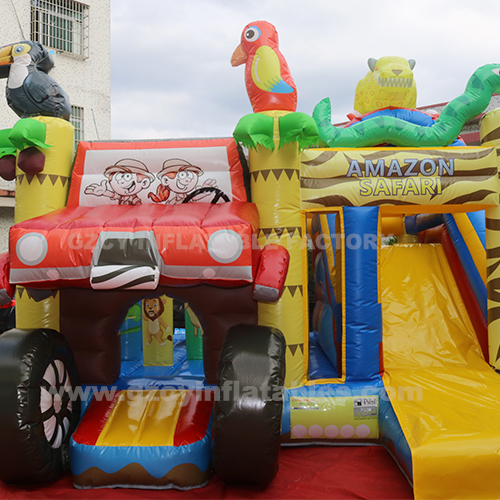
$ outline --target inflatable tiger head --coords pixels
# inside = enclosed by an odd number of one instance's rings
[[[416,108],[416,85],[413,76],[413,69],[415,66],[415,61],[396,56],[387,56],[378,59],[370,58],[368,64],[370,70],[363,79],[359,81],[356,90],[354,105],[354,109],[362,115],[369,112],[388,107]]]

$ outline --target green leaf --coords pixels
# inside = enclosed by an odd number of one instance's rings
[[[286,144],[293,142],[297,143],[300,150],[317,145],[319,140],[319,135],[317,126],[312,117],[303,113],[298,112],[294,113],[290,113],[279,118],[280,143],[279,147],[281,148]]]
[[[241,143],[246,147],[255,149],[259,145],[271,150],[274,150],[273,130],[273,118],[269,116],[259,113],[255,113],[243,116],[238,123],[233,134],[234,139]]]
[[[0,131],[0,158],[9,155],[16,155],[17,151],[15,146],[12,143],[9,138],[10,133],[12,129],[4,129]]]
[[[9,134],[9,139],[16,148],[22,151],[28,147],[39,147],[45,149],[53,146],[51,146],[45,143],[46,135],[46,125],[40,121],[28,118],[23,118],[16,123]]]

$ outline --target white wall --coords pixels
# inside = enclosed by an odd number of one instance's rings
[[[0,207],[0,253],[5,253],[8,249],[8,239],[9,231],[10,227],[14,224],[14,207]]]
[[[111,134],[110,105],[110,0],[86,0],[82,2],[89,6],[89,57],[85,60],[76,59],[62,52],[56,52],[54,56],[55,65],[50,74],[63,88],[69,96],[72,105],[84,107],[84,136],[85,140],[109,139]],[[30,22],[31,4],[30,0],[1,0],[0,5],[0,46],[21,41],[30,38]],[[0,80],[0,128],[10,128],[18,119],[17,115],[7,106],[5,98],[5,86],[6,80]]]
[[[84,108],[84,140],[110,139],[111,132],[110,81],[110,0],[84,0],[83,3],[89,6],[89,57],[84,60],[77,59],[64,53],[56,51],[54,57],[55,65],[50,74],[68,94],[72,105]],[[30,39],[31,0],[0,0],[0,46],[6,45]],[[8,230],[14,222],[14,207],[1,207],[1,205],[13,203],[12,199],[0,198],[0,252],[8,251]],[[11,128],[19,119],[6,103],[5,94],[6,80],[0,80],[0,129]],[[15,181],[7,182],[0,178],[0,189],[15,190]]]

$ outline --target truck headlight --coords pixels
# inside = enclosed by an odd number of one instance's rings
[[[48,249],[48,244],[44,235],[39,233],[29,233],[24,235],[17,241],[16,248],[16,252],[17,256],[22,263],[29,266],[34,266],[42,262],[46,256]]]
[[[217,262],[225,264],[236,261],[240,256],[243,250],[243,241],[241,237],[237,232],[230,230],[220,230],[213,233],[208,240],[208,250],[211,257]]]

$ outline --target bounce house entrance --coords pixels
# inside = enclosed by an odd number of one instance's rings
[[[204,376],[203,363],[203,329],[200,321],[189,304],[166,296],[143,300],[133,305],[129,310],[120,330],[122,361],[121,376],[141,376],[154,375],[167,377],[186,376],[203,380]]]
[[[195,287],[159,287],[153,292],[138,290],[110,291],[106,290],[72,289],[61,290],[61,303],[65,312],[61,316],[61,330],[71,345],[82,381],[86,384],[112,384],[121,374],[121,336],[119,332],[132,306],[141,302],[167,296],[182,304],[189,303],[203,331],[203,374],[208,384],[216,383],[219,354],[227,329],[238,323],[257,324],[257,304],[252,298],[252,285],[230,289],[205,285],[199,285]],[[175,333],[165,331],[162,335],[147,323],[144,334],[149,345],[145,345],[146,360],[154,358],[157,349],[168,348],[168,342],[175,342]],[[148,302],[146,307],[155,310],[159,307],[159,303]],[[169,365],[166,356],[162,364]],[[129,361],[134,367],[138,361]],[[141,313],[145,315],[143,302]],[[172,334],[172,340],[167,339]]]
[[[314,213],[310,219],[308,234],[309,245],[307,250],[308,272],[309,343],[308,376],[309,380],[334,379],[341,379],[343,372],[344,347],[342,321],[342,275],[342,247],[340,223],[341,215],[337,212],[330,213]]]
[[[457,328],[469,333],[480,348],[480,355],[488,361],[485,260],[485,228],[484,211],[448,214],[421,214],[404,217],[370,208],[372,221],[364,226],[362,222],[368,212],[362,208],[343,209],[326,212],[314,211],[308,215],[308,229],[309,247],[307,251],[309,280],[308,306],[310,319],[308,380],[342,380],[353,368],[346,353],[346,329],[360,334],[358,352],[367,350],[367,332],[363,332],[363,315],[371,308],[372,319],[366,322],[378,331],[387,319],[380,309],[385,291],[380,288],[391,272],[383,270],[399,266],[409,273],[414,272],[415,276],[401,277],[402,283],[418,277],[421,268],[423,284],[418,284],[417,289],[439,291],[427,298],[424,292],[400,305],[401,311],[412,311],[411,304],[429,300],[429,308],[421,316],[409,314],[408,319],[419,317],[418,323],[422,322],[439,332],[438,324],[451,325],[446,330],[453,331]],[[379,350],[378,358],[385,363],[386,341],[384,337],[384,349],[374,343],[371,347]],[[449,304],[456,304],[456,312],[442,313],[442,308]],[[364,286],[357,296],[351,284],[359,282]],[[412,297],[412,290],[407,290],[400,297]],[[350,232],[345,230],[346,221],[353,226]],[[397,323],[402,325],[406,320],[402,316]],[[356,264],[346,266],[346,259]],[[402,357],[410,355],[402,350]],[[425,351],[425,341],[420,347]],[[434,317],[433,308],[439,313]]]

